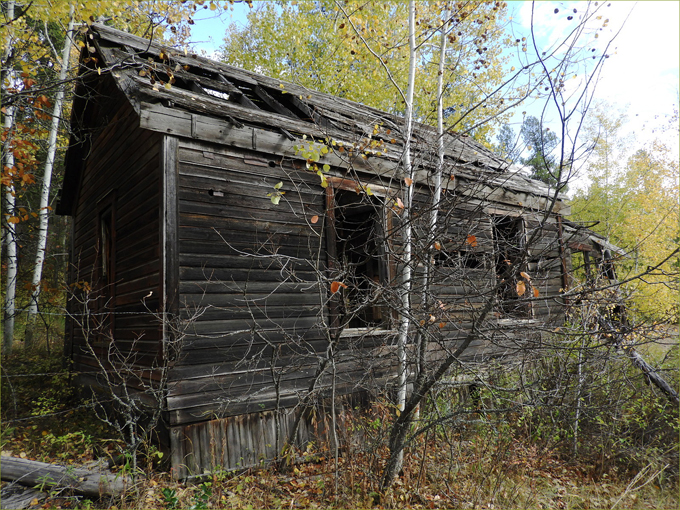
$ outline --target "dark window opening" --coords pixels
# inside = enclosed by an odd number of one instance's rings
[[[485,268],[485,259],[484,254],[465,251],[454,251],[450,252],[443,250],[439,250],[434,255],[434,266],[443,267],[465,269],[481,269]]]
[[[96,328],[102,338],[111,339],[113,335],[114,325],[115,289],[116,272],[115,257],[115,240],[116,236],[115,227],[115,220],[112,200],[108,200],[106,204],[100,205],[100,211],[98,215],[98,262],[97,266],[98,282],[96,301],[97,305]]]
[[[599,272],[602,278],[606,279],[611,281],[616,280],[616,277],[613,260],[611,253],[608,249],[603,249],[602,256],[600,262],[599,268]]]
[[[106,208],[100,215],[99,222],[100,269],[101,279],[101,284],[107,287],[113,283],[113,265],[112,261],[113,249],[113,241],[112,212],[110,208]]]
[[[495,257],[495,270],[497,281],[497,290],[498,308],[502,317],[511,318],[530,318],[532,314],[531,304],[528,297],[532,294],[526,286],[517,287],[522,278],[520,273],[526,271],[527,259],[526,237],[524,223],[521,218],[501,217],[494,220],[493,225]],[[524,292],[517,290],[523,288]]]
[[[386,259],[383,246],[383,233],[381,208],[378,201],[352,191],[337,190],[335,198],[335,212],[336,252],[337,262],[347,288],[342,290],[342,302],[340,309],[342,316],[341,323],[350,328],[377,327],[389,327],[389,315],[381,304],[379,299],[381,286],[388,280]]]

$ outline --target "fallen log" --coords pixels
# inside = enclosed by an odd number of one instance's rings
[[[3,456],[0,459],[0,473],[3,481],[11,481],[31,487],[37,487],[41,489],[51,488],[70,489],[75,493],[94,498],[105,496],[122,496],[131,485],[131,481],[126,477],[101,470],[97,471],[69,466],[62,466],[13,457]]]
[[[680,404],[680,399],[677,393],[663,377],[648,363],[644,359],[633,347],[624,345],[623,349],[626,353],[632,364],[644,373],[648,382],[656,386],[672,403],[676,405]]]
[[[5,510],[20,510],[34,508],[41,508],[48,495],[44,492],[12,483],[11,483],[0,489],[0,509]]]

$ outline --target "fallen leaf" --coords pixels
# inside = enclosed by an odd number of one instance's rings
[[[413,181],[411,178],[407,177],[406,176],[404,180],[406,185],[410,187],[412,185]]]
[[[319,217],[318,215],[314,215],[310,220],[312,224],[318,223]]]
[[[338,291],[341,287],[343,288],[347,288],[347,285],[341,282],[335,281],[334,280],[331,284],[331,292],[334,293],[338,292]]]
[[[516,291],[518,295],[519,296],[521,296],[525,294],[526,288],[525,284],[523,281],[519,281],[516,285]]]
[[[468,235],[466,241],[466,243],[473,247],[476,247],[477,245],[477,241],[476,236],[472,235]]]
[[[533,294],[535,298],[539,297],[539,289],[535,287],[533,289]]]
[[[530,282],[531,281],[531,277],[525,272],[520,272],[520,275],[525,279]]]

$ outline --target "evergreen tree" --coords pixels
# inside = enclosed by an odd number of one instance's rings
[[[558,146],[560,139],[548,128],[543,128],[542,123],[539,119],[533,116],[527,116],[524,121],[520,131],[525,147],[529,154],[528,157],[524,157],[520,158],[521,163],[531,169],[531,177],[551,185],[558,185],[560,178],[560,171],[555,158],[551,153]]]

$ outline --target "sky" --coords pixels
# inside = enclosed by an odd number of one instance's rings
[[[609,51],[610,57],[605,63],[596,91],[596,98],[608,101],[614,109],[624,111],[629,116],[625,134],[634,134],[638,144],[646,144],[659,135],[678,154],[677,133],[662,133],[661,126],[666,125],[679,101],[680,2],[667,0],[638,2],[614,1],[601,4],[603,17],[610,20],[594,43],[601,46],[620,30]],[[570,26],[565,20],[567,15],[581,16],[585,2],[562,2],[542,1],[535,4],[535,32],[541,45],[548,46],[559,38]],[[233,10],[216,16],[210,10],[196,17],[191,39],[198,42],[195,47],[209,55],[221,45],[227,27],[230,23],[245,24],[245,15],[249,8],[244,4],[236,4]],[[509,2],[509,12],[515,31],[528,33],[531,23],[531,2]],[[523,105],[521,109],[533,114],[532,105]],[[515,125],[521,124],[521,117],[516,117]]]
[[[597,88],[596,97],[609,102],[615,108],[626,111],[629,119],[628,129],[640,139],[646,141],[658,134],[658,127],[668,120],[678,103],[679,87],[678,83],[680,55],[680,20],[679,1],[619,2],[612,2],[603,10],[610,22],[601,34],[599,41],[603,44],[620,30],[612,44],[614,51],[610,51],[611,57],[606,61]],[[559,8],[565,14],[584,5],[580,2],[537,2],[536,7],[537,31],[541,40],[554,40],[560,36],[564,25],[554,13],[554,9]],[[527,31],[530,27],[531,6],[529,2],[511,2],[517,20]]]

